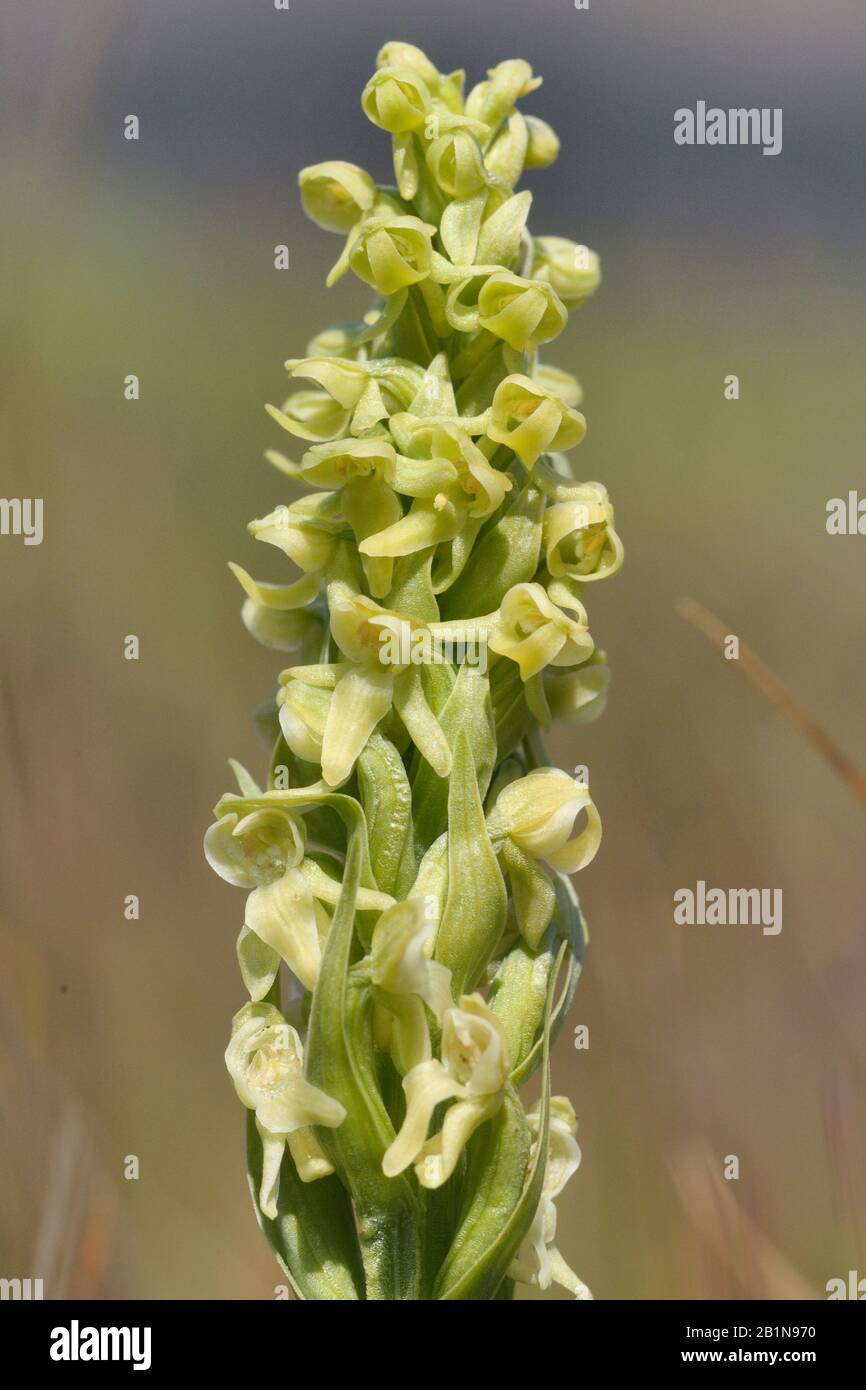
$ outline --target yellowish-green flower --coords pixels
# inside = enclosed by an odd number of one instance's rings
[[[277,1216],[281,1166],[284,1150],[287,1146],[302,1182],[310,1182],[334,1172],[316,1139],[314,1126],[337,1128],[346,1117],[345,1107],[305,1080],[303,1073],[303,1049],[298,1033],[272,1004],[251,1003],[244,1006],[233,1019],[231,1039],[225,1054],[226,1065],[242,1104],[255,1112],[257,1128],[263,1144],[263,1161],[259,1203],[264,1215],[274,1220]]]
[[[386,296],[394,295],[401,289],[424,280],[430,273],[432,258],[431,233],[437,229],[413,216],[373,217],[361,224],[350,240],[347,257],[349,266],[359,278]]]
[[[312,683],[331,690],[321,736],[320,758],[324,780],[332,788],[346,781],[375,728],[394,708],[419,749],[440,777],[448,775],[451,759],[449,745],[426,699],[418,667],[407,663],[411,660],[412,632],[424,626],[409,616],[385,609],[372,599],[354,592],[344,584],[332,585],[329,596],[332,636],[346,661],[309,668],[302,674]],[[286,737],[298,738],[298,728],[283,724]],[[315,747],[315,732],[307,726],[309,754]],[[299,711],[283,705],[289,719]],[[291,670],[284,678],[292,679]]]
[[[586,612],[576,599],[570,614],[551,601],[541,583],[532,582],[517,585],[509,590],[492,620],[489,636],[489,644],[492,651],[517,663],[524,682],[539,674],[546,666],[574,666],[584,661],[592,654],[594,643],[589,631]]]
[[[598,580],[616,573],[621,568],[624,554],[622,543],[614,528],[614,515],[605,486],[597,483],[586,483],[572,489],[570,500],[553,504],[545,511],[544,524],[545,559],[550,574],[556,578],[570,578],[584,583]]]
[[[321,571],[333,557],[337,542],[344,525],[339,509],[340,501],[338,494],[332,492],[308,495],[287,506],[280,506],[267,516],[250,522],[248,528],[253,538],[278,547],[302,570],[309,574]]]
[[[481,150],[476,137],[479,128],[483,133],[486,128],[457,118],[451,118],[450,127],[431,142],[425,156],[427,165],[437,184],[450,198],[461,199],[470,197],[486,187],[488,179]],[[443,117],[439,125],[446,124]]]
[[[436,901],[430,898],[412,897],[383,913],[374,929],[371,952],[371,976],[377,1010],[376,1035],[379,1046],[390,1051],[397,1070],[403,1075],[431,1057],[430,1037],[425,1008],[425,1004],[438,1023],[442,1023],[446,1010],[453,1005],[450,970],[432,958],[438,918]]]
[[[244,924],[246,931],[238,945],[241,966],[256,1000],[264,997],[276,977],[281,959],[308,991],[315,987],[330,919],[324,904],[335,905],[340,887],[306,853],[303,820],[283,810],[269,807],[241,817],[229,810],[207,829],[204,842],[205,857],[213,870],[227,882],[250,891],[245,906]],[[389,896],[361,888],[359,899],[372,908],[391,905]],[[251,932],[259,944],[250,940]]]
[[[289,433],[314,443],[322,443],[341,437],[348,431],[357,436],[373,428],[395,411],[407,409],[424,377],[423,369],[414,363],[395,358],[382,360],[362,361],[332,357],[312,357],[287,361],[286,366],[291,376],[307,378],[317,383],[322,390],[299,392],[289,398],[282,410],[267,406],[268,413]]]
[[[405,1076],[406,1114],[401,1130],[385,1155],[382,1167],[387,1176],[396,1176],[412,1164],[421,1187],[434,1189],[442,1186],[452,1174],[465,1146],[477,1128],[500,1108],[510,1069],[509,1050],[500,1024],[479,994],[462,995],[457,1006],[446,1010],[442,1031],[441,1060],[423,1060]],[[432,1137],[427,1136],[433,1114],[439,1104],[452,1099],[457,1101],[446,1111],[441,1130]]]
[[[508,838],[531,860],[542,861],[564,873],[575,873],[591,862],[598,850],[601,839],[601,822],[587,787],[560,769],[539,768],[507,785],[500,793],[487,822],[491,839],[496,843]],[[575,834],[574,827],[582,812],[587,817],[582,829]]]
[[[457,421],[402,417],[400,428],[414,457],[401,456],[396,459],[393,475],[394,485],[401,491],[418,499],[408,512],[385,529],[369,535],[359,546],[362,556],[396,556],[414,553],[436,543],[449,540],[463,528],[468,517],[479,522],[496,511],[514,484],[509,476],[491,465],[486,455]]]
[[[303,206],[308,216],[323,229],[345,234],[372,208],[376,195],[376,186],[371,177],[356,165],[342,161],[327,161],[300,170],[299,181]]]
[[[467,287],[473,283],[471,277],[455,283],[449,291],[446,302],[446,314],[452,327],[461,332],[472,332],[480,327],[502,339],[518,352],[529,352],[557,337],[567,323],[567,310],[548,282],[538,279],[526,279],[507,270],[495,270],[485,277],[474,304],[466,304],[463,298]]]
[[[417,73],[432,94],[451,112],[462,112],[462,90],[466,75],[461,69],[448,74],[442,74],[420,48],[409,43],[394,41],[384,45],[377,55],[377,68],[389,68],[408,69]]]
[[[549,450],[568,449],[580,443],[586,433],[586,422],[584,416],[566,404],[560,395],[545,390],[539,383],[519,373],[504,378],[496,388],[487,433],[492,440],[513,450],[526,468],[531,468],[541,455]]]
[[[526,1241],[526,1254],[512,1263],[509,1273],[514,1280],[546,1290],[553,1282],[568,1290],[577,1299],[584,1301],[593,1299],[590,1290],[571,1270],[556,1247],[557,1212],[555,1202],[580,1165],[581,1155],[576,1139],[577,1120],[571,1103],[564,1097],[552,1097],[549,1125],[549,1146],[541,1199]],[[541,1121],[540,1108],[537,1104],[527,1113],[527,1120],[536,1137],[531,1162],[537,1161],[538,1137]]]

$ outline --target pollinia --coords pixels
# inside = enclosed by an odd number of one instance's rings
[[[586,782],[548,764],[542,736],[556,718],[584,723],[601,712],[610,673],[590,634],[583,588],[617,571],[623,557],[605,487],[575,481],[564,453],[583,439],[578,381],[538,358],[600,281],[597,255],[565,239],[528,233],[531,193],[514,191],[522,170],[550,166],[560,143],[546,122],[516,108],[541,82],[523,60],[503,61],[464,97],[464,73],[443,74],[412,44],[387,43],[361,98],[364,114],[392,138],[395,186],[380,186],[360,167],[336,160],[300,172],[302,203],[315,223],[345,239],[327,284],[351,271],[375,290],[376,304],[361,321],[326,328],[287,369],[296,390],[269,415],[304,449],[298,463],[275,451],[267,456],[293,486],[295,498],[249,526],[252,536],[283,551],[300,575],[281,584],[258,582],[236,565],[247,630],[290,662],[260,720],[274,742],[266,789],[233,762],[239,789],[220,798],[204,847],[212,868],[248,894],[236,954],[250,999],[235,1016],[225,1061],[247,1116],[248,1175],[258,1219],[297,1297],[318,1300],[509,1300],[517,1282],[591,1296],[556,1248],[556,1199],[579,1164],[575,1114],[567,1099],[550,1096],[549,1051],[573,998],[586,930],[569,877],[594,857],[602,831]],[[541,1099],[525,1110],[517,1089],[539,1070]]]

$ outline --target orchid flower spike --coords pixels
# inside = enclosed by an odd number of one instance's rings
[[[586,783],[549,764],[543,735],[558,720],[576,741],[605,706],[611,671],[591,632],[587,601],[624,560],[607,488],[574,473],[587,424],[579,379],[538,356],[602,283],[599,256],[575,240],[534,234],[532,193],[520,185],[525,172],[554,164],[560,139],[539,113],[541,79],[522,57],[495,62],[475,84],[404,40],[382,44],[359,102],[391,164],[382,181],[348,159],[328,158],[300,169],[299,198],[312,222],[340,240],[327,285],[350,275],[371,291],[368,306],[287,348],[288,387],[265,408],[277,438],[265,456],[289,494],[247,526],[274,569],[266,579],[243,556],[230,567],[243,592],[241,620],[256,642],[282,655],[270,692],[254,717],[271,750],[261,782],[233,763],[240,791],[221,797],[203,843],[213,871],[245,894],[236,954],[248,1000],[235,1016],[225,1061],[246,1114],[247,1169],[257,1220],[293,1290],[301,1300],[488,1300],[513,1298],[515,1281],[590,1296],[558,1251],[556,1203],[579,1160],[572,1109],[550,1093],[550,1050],[576,987],[588,935],[571,880],[598,852],[602,824]],[[538,1069],[540,1102],[526,1111],[518,1088]]]

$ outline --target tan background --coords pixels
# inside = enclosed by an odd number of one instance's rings
[[[48,1296],[269,1298],[278,1275],[247,1208],[239,1110],[221,1062],[230,1016],[243,998],[232,950],[243,899],[206,870],[199,843],[233,755],[263,767],[249,713],[271,688],[280,660],[245,637],[229,557],[277,578],[279,556],[257,553],[243,525],[281,500],[280,480],[260,459],[274,435],[260,407],[282,391],[281,363],[324,323],[350,316],[367,301],[359,289],[322,287],[337,243],[303,223],[294,183],[301,164],[345,156],[387,178],[387,142],[363,122],[357,100],[380,43],[395,36],[421,43],[441,66],[466,65],[473,81],[501,57],[526,55],[547,79],[531,106],[563,136],[560,166],[534,176],[533,229],[585,240],[602,252],[606,283],[550,354],[584,380],[590,435],[580,451],[581,472],[609,484],[628,551],[623,575],[587,594],[594,635],[609,652],[615,680],[604,721],[553,741],[560,765],[588,764],[607,833],[601,855],[579,884],[593,939],[571,1022],[590,1026],[590,1051],[577,1054],[562,1035],[554,1080],[576,1103],[585,1161],[561,1208],[561,1248],[599,1298],[785,1297],[865,1266],[863,813],[844,786],[674,610],[680,595],[698,597],[755,647],[863,764],[864,539],[826,536],[825,501],[863,483],[862,71],[866,13],[843,1],[597,3],[578,14],[566,0],[359,4],[295,0],[288,15],[236,0],[3,4],[2,151],[10,278],[4,292],[2,494],[45,498],[45,544],[0,539],[3,603],[0,1074],[0,1275],[43,1276]],[[672,111],[697,101],[784,108],[784,152],[773,160],[756,149],[676,149]],[[783,888],[784,929],[674,927],[672,893],[702,878],[718,886]],[[740,1182],[718,1183],[724,1157],[740,1156]],[[138,145],[120,138],[126,113],[142,118]],[[123,402],[122,378],[140,374],[142,400]],[[291,245],[292,270],[272,270],[276,242]],[[125,634],[140,636],[141,662],[122,660]],[[723,401],[727,372],[741,376],[741,401]],[[141,921],[123,920],[127,893],[141,896]],[[127,1154],[140,1158],[140,1181],[123,1180]]]

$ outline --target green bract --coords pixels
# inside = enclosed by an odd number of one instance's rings
[[[560,142],[546,122],[517,108],[541,83],[522,59],[502,62],[465,96],[463,72],[442,73],[415,45],[385,44],[361,99],[365,116],[391,136],[395,187],[381,187],[357,165],[335,159],[300,172],[302,203],[314,223],[345,238],[328,283],[352,272],[378,295],[364,319],[326,328],[287,366],[292,393],[269,414],[298,444],[296,457],[267,453],[290,489],[284,503],[248,527],[253,537],[279,549],[295,569],[270,583],[230,566],[244,592],[243,621],[255,639],[286,654],[273,699],[255,717],[274,742],[265,790],[235,763],[239,791],[222,796],[204,843],[213,870],[245,893],[236,954],[249,999],[235,1016],[225,1062],[247,1114],[248,1172],[257,1217],[298,1298],[320,1300],[511,1299],[516,1281],[590,1297],[556,1247],[556,1201],[580,1162],[570,1102],[550,1094],[549,1053],[576,988],[587,936],[569,875],[587,866],[599,848],[602,824],[585,783],[548,764],[540,733],[558,719],[581,725],[602,713],[610,671],[590,632],[584,587],[618,571],[623,553],[605,486],[576,479],[565,456],[586,434],[579,382],[537,355],[600,282],[598,256],[574,241],[529,233],[530,193],[513,191],[523,171],[553,164]],[[540,1067],[541,1101],[526,1112],[516,1089]]]

